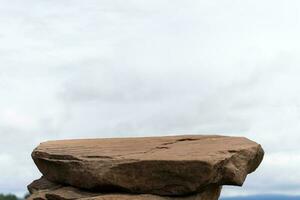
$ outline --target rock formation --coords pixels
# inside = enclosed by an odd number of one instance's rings
[[[162,196],[147,194],[136,194],[114,193],[101,193],[85,191],[83,190],[68,186],[64,186],[59,184],[55,184],[42,177],[41,179],[35,181],[28,186],[28,190],[33,194],[28,198],[31,200],[71,200],[75,199],[86,200],[169,200],[173,199],[178,200],[217,200],[220,194],[221,187],[217,186],[212,186],[207,188],[202,192],[195,194],[187,196],[181,197],[174,197]]]
[[[32,157],[43,177],[29,185],[28,189],[31,194],[30,199],[38,200],[42,199],[51,200],[84,199],[103,200],[125,199],[148,200],[182,199],[193,200],[217,200],[219,196],[222,185],[242,185],[247,175],[255,170],[263,159],[264,152],[260,145],[243,137],[185,135],[185,136],[152,137],[134,138],[94,139],[52,141],[42,143],[33,151]]]

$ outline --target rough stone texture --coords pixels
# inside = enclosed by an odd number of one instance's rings
[[[61,187],[61,185],[48,181],[46,178],[42,177],[39,179],[34,181],[30,184],[27,187],[27,188],[31,195],[32,194],[41,190],[50,189],[55,189]]]
[[[26,200],[71,200],[75,199],[86,200],[172,200],[170,199],[179,200],[217,200],[220,194],[221,188],[217,186],[212,186],[206,189],[200,193],[188,196],[180,197],[171,197],[161,196],[146,194],[108,194],[94,193],[81,190],[77,189],[73,187],[68,187],[53,183],[50,182],[43,178],[33,182],[33,183],[28,186],[33,192],[31,196]],[[50,188],[45,188],[45,181]],[[34,191],[31,187],[34,185]]]
[[[48,180],[68,185],[93,191],[112,192],[145,193],[163,195],[185,195],[197,192],[210,185],[242,185],[247,175],[255,170],[263,159],[264,152],[260,145],[246,138],[240,137],[186,135],[184,136],[152,137],[134,138],[94,139],[53,141],[42,143],[33,151],[32,156],[37,166],[41,172]]]

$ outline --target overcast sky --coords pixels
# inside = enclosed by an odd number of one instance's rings
[[[205,1],[193,0],[85,0],[0,0],[0,175],[0,192],[25,193],[27,184],[41,176],[30,158],[31,150],[41,142],[52,139],[187,134],[219,134],[245,136],[262,144],[266,152],[265,159],[259,169],[248,177],[243,187],[225,187],[223,195],[232,195],[262,193],[275,193],[300,194],[300,151],[299,147],[300,133],[300,0],[251,0],[237,1],[209,0]]]

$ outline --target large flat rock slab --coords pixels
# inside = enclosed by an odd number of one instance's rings
[[[82,200],[217,200],[220,194],[221,187],[216,186],[212,186],[207,188],[203,191],[199,193],[187,196],[181,197],[173,197],[161,196],[146,194],[126,194],[116,193],[108,194],[96,193],[85,191],[68,186],[63,186],[58,184],[52,183],[44,178],[35,181],[28,186],[28,188],[31,192],[31,194],[27,200],[76,200],[74,199]],[[46,187],[49,186],[49,188]]]
[[[255,170],[259,165],[263,158],[264,152],[260,145],[248,139],[241,137],[211,136],[195,135],[185,135],[183,136],[151,137],[135,138],[89,139],[51,141],[42,143],[33,151],[32,156],[34,161],[42,174],[49,180],[55,182],[93,191],[116,191],[134,193],[145,193],[163,195],[186,195],[197,192],[210,185],[242,185],[247,175]]]

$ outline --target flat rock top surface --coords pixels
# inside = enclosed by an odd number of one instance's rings
[[[35,149],[34,155],[44,152],[49,155],[43,155],[50,158],[67,159],[78,159],[82,160],[99,159],[119,159],[156,160],[170,160],[174,161],[191,160],[213,160],[227,153],[233,153],[241,150],[250,148],[258,144],[246,138],[240,137],[211,136],[185,135],[187,136],[146,137],[136,138],[121,138],[99,139],[85,139],[65,140],[44,142]]]
[[[162,195],[184,195],[196,192],[210,185],[242,185],[247,175],[255,170],[262,160],[264,152],[260,145],[246,138],[241,137],[237,137],[198,135],[185,135],[181,136],[152,137],[132,138],[90,139],[51,141],[42,143],[33,151],[32,156],[37,166],[43,175],[48,179],[52,181],[77,187],[95,191],[108,190],[120,190],[135,193],[146,193]]]

